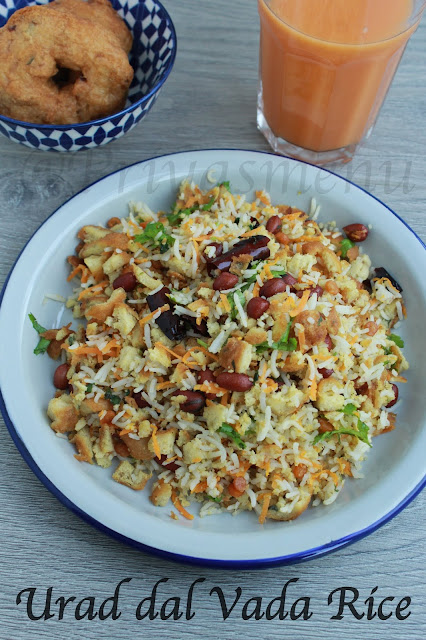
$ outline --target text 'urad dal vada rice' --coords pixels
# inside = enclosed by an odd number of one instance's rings
[[[196,184],[182,183],[172,212],[153,212],[147,205],[131,203],[128,218],[108,220],[105,227],[86,225],[79,231],[76,255],[68,257],[72,270],[68,279],[77,283],[67,305],[86,326],[47,331],[31,318],[41,338],[35,352],[64,358],[56,377],[57,393],[47,407],[52,429],[75,445],[77,460],[114,469],[111,478],[137,491],[149,487],[151,502],[158,507],[172,504],[183,517],[193,518],[186,508],[198,501],[201,516],[223,511],[234,513],[254,509],[261,524],[268,518],[281,521],[296,519],[309,505],[332,504],[348,478],[361,477],[361,466],[375,436],[394,429],[396,417],[391,410],[398,397],[397,383],[406,381],[402,374],[408,368],[397,327],[406,312],[400,286],[382,266],[372,272],[370,257],[333,223],[318,224],[316,205],[309,215],[293,207],[272,204],[266,192],[258,191],[253,202],[232,193],[228,182],[204,192]]]

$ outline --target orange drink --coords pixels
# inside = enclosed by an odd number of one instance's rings
[[[370,133],[409,38],[419,23],[425,0],[258,0],[261,26],[260,57],[260,83],[258,113],[258,125],[276,152],[290,155],[318,163],[349,160],[360,142]]]

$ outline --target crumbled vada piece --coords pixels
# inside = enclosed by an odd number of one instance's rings
[[[129,462],[123,459],[119,464],[112,477],[117,482],[137,491],[143,490],[149,480],[153,475],[135,467]]]
[[[79,418],[77,411],[74,406],[71,396],[63,393],[61,396],[51,399],[48,406],[47,413],[52,422],[50,426],[55,431],[59,433],[66,433],[73,430]]]
[[[156,506],[166,506],[170,499],[172,495],[172,489],[171,485],[167,483],[162,480],[157,481],[159,482],[154,483],[153,489],[151,493],[150,499],[152,503]]]
[[[230,338],[222,349],[219,355],[219,363],[223,368],[228,369],[233,368],[238,373],[242,373],[248,370],[253,356],[253,350],[251,344],[243,340],[239,340],[234,338]]]
[[[93,463],[93,449],[91,437],[89,428],[86,426],[79,430],[76,434],[73,439],[73,441],[77,449],[78,453],[74,456],[77,460],[91,464]]]

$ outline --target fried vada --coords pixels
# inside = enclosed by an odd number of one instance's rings
[[[127,54],[131,42],[124,32],[127,28],[117,16],[119,22],[115,22],[106,5],[104,0],[95,0],[89,4],[81,0],[57,0],[48,5],[26,7],[14,13],[0,32],[0,113],[16,119],[39,124],[68,124],[85,122],[110,115],[123,109],[134,71],[129,63]],[[77,8],[77,3],[83,7],[80,17]]]

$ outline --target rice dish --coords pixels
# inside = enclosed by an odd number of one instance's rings
[[[203,192],[196,184],[182,183],[172,213],[154,212],[145,204],[130,203],[128,218],[111,218],[105,227],[86,224],[80,231],[76,255],[68,257],[75,288],[67,303],[75,318],[87,321],[73,332],[70,326],[47,330],[34,324],[44,343],[37,352],[64,359],[55,372],[56,394],[47,407],[52,429],[75,445],[77,460],[113,469],[112,479],[135,490],[149,489],[151,502],[158,507],[172,504],[183,517],[194,518],[187,508],[197,501],[200,516],[225,511],[235,514],[243,510],[254,510],[260,520],[294,520],[310,505],[332,504],[348,478],[357,478],[374,437],[395,428],[395,415],[391,410],[398,397],[397,382],[406,382],[402,374],[409,366],[401,350],[404,341],[394,332],[406,313],[400,286],[382,266],[372,271],[371,262],[360,246],[369,231],[361,224],[348,225],[346,235],[332,223],[319,223],[316,202],[307,214],[291,206],[272,204],[267,193],[257,191],[252,202],[231,193],[229,182]]]

